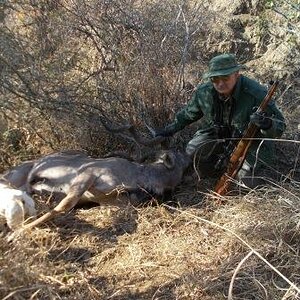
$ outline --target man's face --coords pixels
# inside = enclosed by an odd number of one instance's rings
[[[237,72],[230,74],[231,75],[221,76],[211,77],[211,80],[215,89],[216,89],[218,93],[225,95],[223,96],[227,96],[231,95],[235,86],[239,76],[240,76],[239,72]]]

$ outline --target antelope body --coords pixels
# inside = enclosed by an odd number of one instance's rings
[[[63,198],[53,210],[47,213],[36,220],[26,225],[25,228],[30,228],[40,224],[52,218],[59,213],[64,213],[72,208],[77,204],[84,201],[91,201],[100,204],[104,200],[108,198],[115,197],[119,193],[127,192],[132,193],[142,191],[152,194],[161,195],[166,191],[174,189],[180,182],[182,178],[184,170],[188,167],[190,160],[186,154],[176,151],[169,150],[163,152],[155,162],[148,164],[142,164],[122,158],[115,157],[100,159],[94,159],[87,156],[86,154],[78,152],[61,152],[52,154],[44,157],[38,160],[31,165],[31,169],[27,166],[18,170],[24,170],[24,174],[19,174],[19,178],[26,178],[26,182],[21,180],[17,183],[25,188],[30,192],[37,192],[42,193],[47,192],[56,195],[63,196]],[[6,178],[10,178],[9,172],[6,172]]]

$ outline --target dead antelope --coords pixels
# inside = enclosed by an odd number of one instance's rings
[[[100,203],[108,197],[116,196],[118,193],[144,191],[158,195],[162,195],[165,191],[174,189],[180,183],[184,171],[188,166],[190,162],[188,157],[183,153],[169,150],[162,153],[156,162],[148,164],[141,164],[121,158],[109,158],[103,159],[79,158],[77,161],[83,160],[81,165],[75,172],[65,172],[64,168],[60,168],[56,165],[56,174],[54,171],[50,177],[49,169],[45,169],[40,171],[37,169],[33,175],[32,171],[30,178],[33,190],[47,190],[58,186],[62,186],[60,192],[67,194],[54,209],[29,224],[25,225],[25,228],[31,228],[51,219],[58,214],[67,212],[81,201],[90,201]],[[49,162],[49,167],[51,170],[51,165]]]
[[[58,214],[67,212],[77,204],[82,202],[91,201],[100,204],[108,198],[116,197],[117,194],[124,193],[137,193],[140,191],[151,194],[162,195],[167,191],[172,190],[180,183],[183,173],[190,163],[189,157],[184,153],[178,151],[169,150],[163,151],[156,161],[147,164],[143,164],[119,157],[115,157],[99,159],[93,159],[81,153],[55,153],[51,155],[43,157],[35,162],[27,174],[26,187],[29,192],[49,192],[55,196],[62,195],[62,199],[54,209],[29,224],[25,225],[25,229],[33,227],[51,219]],[[131,125],[127,125],[116,129],[107,128],[111,131],[118,132],[127,130],[135,142],[148,146],[159,143],[163,139],[160,137],[148,140],[139,136]]]

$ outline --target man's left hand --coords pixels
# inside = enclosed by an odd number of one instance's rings
[[[265,130],[269,129],[272,125],[272,119],[271,119],[264,114],[263,113],[255,112],[250,117],[250,121],[254,124],[259,128],[263,130]]]

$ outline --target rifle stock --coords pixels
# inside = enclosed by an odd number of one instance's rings
[[[252,139],[255,135],[258,129],[256,125],[250,122],[248,127],[244,133],[243,136],[233,151],[230,158],[226,172],[224,173],[218,181],[215,187],[215,192],[221,195],[225,195],[228,191],[231,182],[235,177],[240,169],[246,157],[247,152],[252,142]],[[278,85],[278,81],[275,81],[270,88],[267,94],[261,103],[257,111],[257,112],[261,113],[265,110],[273,95]]]

